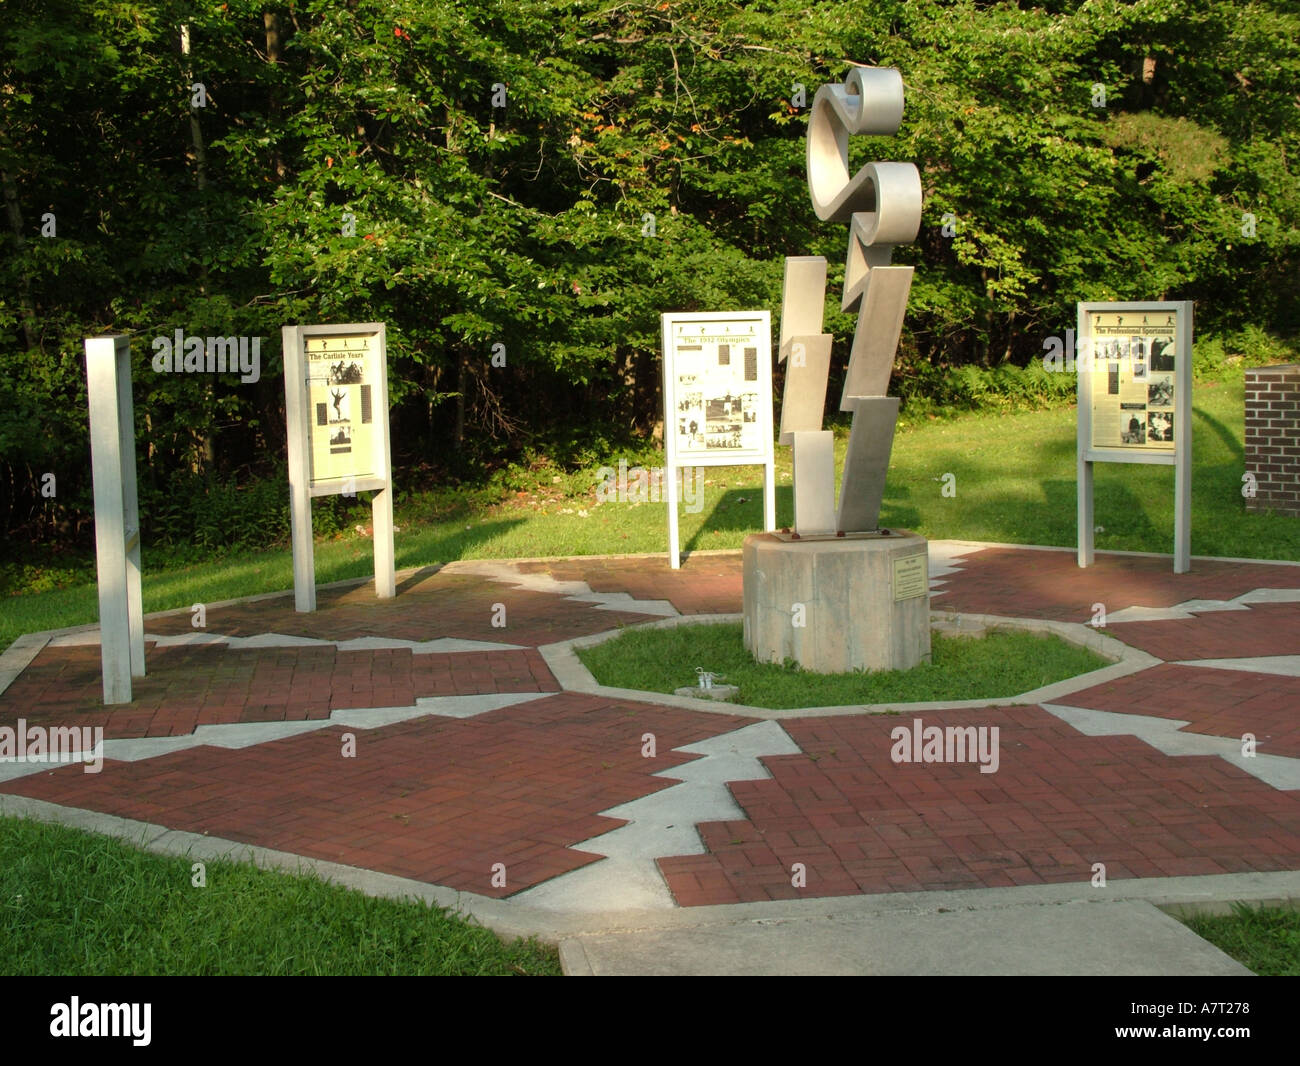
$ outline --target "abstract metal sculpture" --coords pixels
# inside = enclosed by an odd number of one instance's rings
[[[893,135],[902,121],[904,97],[901,74],[893,68],[854,67],[842,84],[822,85],[814,98],[807,136],[807,174],[813,207],[820,220],[850,222],[842,310],[860,309],[839,409],[853,415],[838,504],[835,508],[833,434],[822,429],[832,336],[822,332],[827,264],[823,257],[789,257],[785,264],[779,359],[787,362],[780,442],[792,445],[796,532],[800,535],[876,531],[900,400],[886,395],[913,275],[913,267],[890,265],[894,246],[914,241],[920,226],[922,199],[919,171],[912,163],[873,162],[849,176],[848,140],[851,135]]]

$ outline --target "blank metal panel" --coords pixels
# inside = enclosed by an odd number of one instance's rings
[[[900,402],[898,397],[879,396],[851,400],[847,409],[853,411],[853,420],[843,470],[837,520],[837,532],[870,532],[877,529]]]
[[[785,359],[785,344],[793,337],[801,335],[817,335],[822,332],[827,270],[827,260],[823,257],[786,257],[785,264],[779,345],[779,359]]]
[[[868,272],[862,306],[855,333],[840,408],[843,412],[851,410],[850,402],[853,398],[884,396],[887,390],[907,304],[914,268],[904,266],[875,267]]]
[[[834,495],[834,434],[830,431],[793,433],[792,463],[794,474],[794,530],[802,535],[827,534],[834,531],[836,519]]]
[[[793,353],[786,361],[786,372],[783,396],[779,442],[783,445],[792,443],[792,434],[796,432],[821,430],[823,425],[832,337],[828,333],[816,336],[794,336],[783,350],[783,355]]]

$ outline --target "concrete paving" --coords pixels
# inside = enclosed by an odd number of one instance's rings
[[[1257,673],[1267,673],[1300,678],[1300,655],[1281,655],[1226,659],[1191,660],[1179,662],[1176,664],[1215,669],[1227,669]]]
[[[741,819],[745,816],[728,787],[731,782],[771,778],[758,757],[797,754],[800,750],[776,722],[763,722],[695,744],[682,746],[676,751],[703,756],[700,760],[654,775],[681,781],[673,787],[602,812],[604,816],[629,820],[627,826],[577,844],[581,850],[607,856],[605,861],[562,875],[513,897],[522,904],[572,913],[594,912],[641,908],[670,908],[676,905],[654,861],[664,855],[700,854],[705,850],[696,829],[698,823]]]
[[[103,741],[98,752],[105,759],[129,762],[146,760],[174,752],[204,746],[238,749],[251,747],[337,725],[361,729],[372,729],[431,715],[454,718],[468,718],[540,698],[538,693],[493,693],[448,697],[422,697],[413,705],[405,707],[355,708],[332,711],[328,718],[304,721],[278,721],[199,726],[191,733],[186,735],[109,740]],[[42,761],[0,761],[0,783],[43,772],[48,764]]]
[[[1135,735],[1164,754],[1178,756],[1215,755],[1228,761],[1277,789],[1300,790],[1300,759],[1262,754],[1244,755],[1241,740],[1181,731],[1187,722],[1174,719],[1110,712],[1045,703],[1043,707],[1087,736]]]
[[[146,633],[144,638],[158,648],[204,645],[220,645],[236,649],[311,647],[332,647],[340,651],[405,649],[415,654],[434,654],[477,651],[520,650],[523,646],[496,642],[443,638],[427,641],[418,641],[365,637],[334,641],[273,633],[259,634],[248,638],[196,632],[167,635]],[[99,631],[71,633],[49,641],[51,647],[99,646]]]
[[[905,914],[832,914],[808,919],[754,919],[685,930],[663,930],[571,937],[560,942],[561,964],[570,976],[1251,976],[1251,972],[1150,903],[1141,900],[1109,903],[1026,904],[999,908]]]

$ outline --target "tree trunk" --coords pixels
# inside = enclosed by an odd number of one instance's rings
[[[201,128],[197,116],[197,110],[191,102],[189,112],[190,131],[195,163],[196,183],[201,197],[206,188],[206,155]],[[210,471],[215,460],[215,447],[210,423],[197,432],[198,451],[203,463],[196,461],[191,466],[197,474],[203,466]],[[182,24],[180,28],[180,44],[187,87],[192,87],[194,81],[192,67],[189,61],[190,53],[190,37],[188,24]],[[201,262],[199,269],[199,293],[206,296],[208,285],[208,270]],[[204,388],[210,411],[215,409],[215,388],[210,380]],[[201,201],[200,210],[204,207]]]
[[[190,127],[196,170],[196,182],[201,193],[206,187],[206,152],[201,129],[197,116],[197,109],[190,105]],[[189,61],[190,51],[190,38],[188,25],[182,24],[180,32],[181,50],[185,75],[191,86],[193,83],[193,71]]]
[[[0,182],[3,186],[6,211],[13,237],[16,258],[21,260],[26,243],[23,232],[23,221],[17,188],[8,172],[0,172]],[[31,295],[30,279],[25,268],[20,270],[18,279],[20,311],[27,350],[36,348],[36,317]]]
[[[263,18],[266,43],[267,60],[270,65],[276,65],[280,62],[282,51],[281,26],[279,14],[265,11]],[[273,87],[268,100],[269,116],[273,128],[279,129],[279,119],[282,109],[278,91]],[[287,170],[282,156],[277,145],[272,157],[272,163],[277,179],[282,181],[285,177]]]
[[[465,396],[467,385],[467,372],[465,356],[463,350],[458,350],[458,378],[454,434],[454,447],[457,452],[462,451],[464,436]]]

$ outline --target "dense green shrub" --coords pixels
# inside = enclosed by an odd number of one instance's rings
[[[141,517],[146,543],[164,548],[192,548],[209,554],[214,551],[255,548],[288,543],[290,533],[288,480],[282,470],[275,476],[223,481],[198,474],[182,474],[172,477],[162,491],[142,491],[140,501]],[[312,502],[314,534],[331,535],[350,530],[357,524],[369,525],[368,492],[350,500],[337,496],[318,497]]]

